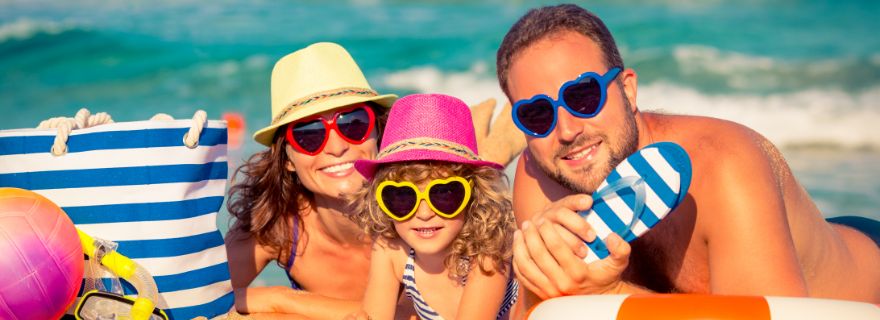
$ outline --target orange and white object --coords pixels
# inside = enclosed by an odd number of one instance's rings
[[[851,320],[868,319],[880,319],[880,306],[862,302],[811,298],[707,295],[678,294],[658,294],[654,295],[593,295],[560,297],[544,301],[532,308],[526,318],[530,320],[571,319],[576,318],[585,319],[608,320],[652,319],[656,320],[671,319],[770,319],[774,320],[801,319],[847,319]]]
[[[228,135],[227,145],[229,149],[236,150],[240,148],[244,140],[244,136],[246,129],[246,122],[243,115],[237,112],[226,112],[222,114],[222,119],[227,121]]]

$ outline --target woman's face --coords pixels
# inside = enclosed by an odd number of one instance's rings
[[[289,143],[285,143],[285,148],[289,160],[287,169],[296,173],[303,186],[315,194],[316,198],[325,197],[338,200],[343,194],[350,194],[360,189],[363,184],[363,177],[354,169],[354,161],[362,159],[375,159],[377,152],[377,131],[375,127],[369,133],[367,138],[363,143],[357,144],[351,143],[343,139],[338,131],[327,128],[326,132],[329,136],[323,149],[315,155],[306,154],[296,150]],[[352,106],[345,106],[321,113],[320,116],[329,122],[336,112],[350,108]]]

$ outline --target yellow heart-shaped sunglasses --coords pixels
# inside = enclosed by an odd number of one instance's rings
[[[431,209],[439,216],[450,219],[462,212],[469,202],[473,188],[471,182],[459,176],[455,176],[442,179],[435,179],[429,182],[422,192],[413,182],[405,181],[400,182],[389,180],[381,182],[376,189],[375,196],[380,208],[392,219],[402,222],[412,217],[418,209],[420,201],[425,200]]]

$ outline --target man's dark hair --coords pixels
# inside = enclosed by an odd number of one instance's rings
[[[612,35],[600,18],[587,10],[573,4],[563,4],[533,9],[528,12],[514,24],[505,36],[497,52],[497,74],[500,86],[509,99],[508,78],[511,62],[517,53],[538,41],[563,31],[571,31],[579,33],[595,41],[602,51],[605,67],[615,66],[623,68],[623,62]]]

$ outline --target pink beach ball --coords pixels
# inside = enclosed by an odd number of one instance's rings
[[[83,252],[76,229],[68,216],[56,204],[36,193],[18,188],[0,188],[0,319],[59,319],[75,299],[82,281],[84,264]]]

